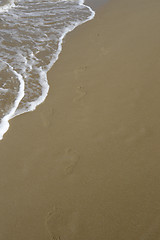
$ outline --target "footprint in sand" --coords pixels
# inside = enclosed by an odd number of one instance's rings
[[[88,67],[89,66],[85,65],[80,67],[76,69],[75,69],[73,73],[74,73],[74,78],[77,80],[79,78],[80,74],[85,73],[83,72],[87,71]]]
[[[78,232],[79,221],[78,212],[69,206],[54,206],[48,213],[45,222],[45,227],[50,240],[65,240],[69,239],[70,240],[74,240],[77,232]]]
[[[63,175],[71,175],[75,169],[77,165],[79,159],[79,155],[71,149],[69,148],[68,148],[62,153],[58,154],[58,156],[53,157],[56,159],[57,167]]]
[[[76,95],[73,100],[74,102],[79,101],[84,97],[87,93],[84,87],[80,86],[78,86],[76,91]]]

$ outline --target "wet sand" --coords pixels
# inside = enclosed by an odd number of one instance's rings
[[[33,112],[17,117],[11,121],[11,126],[0,145],[0,154],[0,239],[9,240],[100,240],[155,240],[160,239],[160,192],[159,188],[160,178],[160,106],[160,53],[159,49],[160,39],[159,25],[160,19],[160,4],[158,0],[111,0],[102,9],[98,11],[95,19],[81,26],[66,37],[63,49],[59,59],[48,75],[50,86],[50,91],[46,101]]]
[[[104,6],[104,4],[105,4],[109,1],[111,0],[85,0],[85,4],[91,7],[92,9],[97,11],[98,10]]]

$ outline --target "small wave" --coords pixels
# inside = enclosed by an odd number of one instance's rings
[[[12,75],[12,79],[13,77],[13,76],[17,79],[20,84],[19,86],[19,90],[16,96],[16,98],[14,102],[14,104],[12,104],[12,108],[7,113],[1,120],[0,125],[0,140],[4,139],[3,138],[4,133],[5,134],[9,127],[9,120],[11,119],[17,108],[24,95],[24,82],[21,75],[16,72],[8,63],[2,61],[1,64],[2,67],[3,65],[3,71],[10,72]],[[9,91],[8,89],[0,88],[1,92],[5,93]],[[2,108],[1,110],[3,110]]]
[[[83,0],[58,0],[52,1],[46,0],[42,1],[36,0],[21,0],[16,3],[13,1],[4,6],[11,6],[2,11],[0,6],[0,57],[1,61],[0,68],[0,115],[0,139],[2,139],[4,134],[9,129],[9,120],[14,117],[23,113],[35,110],[36,107],[44,101],[48,94],[49,88],[47,77],[47,73],[49,70],[58,59],[59,55],[62,50],[62,46],[63,40],[67,33],[73,30],[78,26],[94,18],[95,12],[90,7],[85,5]],[[3,64],[5,69],[1,72],[1,66],[3,69]],[[7,99],[11,99],[9,102],[5,100]]]

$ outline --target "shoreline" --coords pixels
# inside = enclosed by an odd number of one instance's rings
[[[10,120],[20,115],[34,111],[38,106],[44,102],[48,94],[49,88],[49,86],[47,76],[48,72],[53,66],[58,59],[63,47],[63,42],[67,34],[71,32],[76,28],[81,25],[91,20],[95,17],[95,12],[90,6],[86,5],[85,4],[85,0],[79,0],[79,5],[85,6],[90,12],[90,16],[88,16],[85,20],[76,22],[76,21],[64,28],[60,38],[59,39],[58,48],[57,46],[56,54],[53,54],[50,63],[46,66],[46,70],[39,70],[40,72],[40,84],[42,88],[42,93],[36,100],[29,103],[28,105],[21,109],[18,109],[21,104],[22,101],[23,103],[23,98],[25,94],[25,88],[24,90],[25,82],[22,76],[15,71],[13,70],[18,78],[20,82],[20,88],[18,93],[17,94],[17,98],[14,103],[10,111],[1,119],[0,128],[0,140],[3,140],[4,135],[8,130],[10,126],[9,121],[10,123]],[[41,80],[42,77],[42,82]]]
[[[61,53],[58,60],[48,74],[50,89],[49,94],[44,102],[35,111],[21,115],[11,120],[11,127],[0,143],[1,160],[0,164],[1,216],[0,235],[2,239],[22,240],[48,240],[52,239],[73,240],[107,240],[121,240],[136,239],[155,240],[159,234],[159,228],[160,220],[159,216],[160,200],[159,186],[160,178],[159,144],[160,130],[159,91],[160,87],[159,76],[159,64],[160,54],[159,50],[160,34],[158,30],[160,4],[157,0],[141,2],[137,0],[133,1],[120,0],[113,0],[96,12],[96,16],[93,20],[83,24],[66,36]]]

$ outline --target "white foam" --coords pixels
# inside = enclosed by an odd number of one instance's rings
[[[49,89],[49,85],[47,79],[47,72],[51,69],[54,64],[58,59],[59,57],[60,52],[61,54],[62,48],[63,40],[67,34],[68,33],[72,31],[78,26],[88,21],[93,19],[95,15],[95,12],[88,6],[84,5],[84,1],[82,0],[80,0],[79,3],[79,5],[83,5],[88,8],[91,12],[91,16],[89,18],[82,22],[82,21],[73,22],[73,24],[69,27],[64,28],[63,32],[59,40],[59,42],[57,52],[55,57],[54,55],[54,57],[48,66],[47,71],[42,71],[42,69],[39,71],[41,71],[40,76],[41,81],[40,81],[42,88],[42,94],[36,101],[30,102],[30,103],[27,109],[27,112],[32,111],[34,111],[38,105],[40,105],[46,98],[48,94]],[[26,112],[26,109],[20,109],[22,110],[17,110],[13,116],[14,117],[22,114]],[[67,1],[69,0],[65,0]]]
[[[48,65],[45,69],[45,70],[40,67],[39,69],[40,79],[40,83],[42,87],[42,95],[40,96],[34,101],[28,103],[27,108],[19,109],[18,108],[19,105],[24,96],[25,92],[25,85],[23,77],[11,66],[8,64],[9,67],[19,80],[20,84],[18,95],[13,107],[10,111],[6,116],[2,118],[0,125],[0,141],[3,137],[3,136],[7,131],[9,127],[9,120],[16,116],[24,113],[27,112],[35,110],[37,106],[43,102],[46,98],[48,94],[49,88],[48,82],[47,79],[47,73],[54,64],[58,59],[59,55],[62,50],[63,39],[64,39],[67,33],[72,31],[78,26],[88,21],[93,19],[95,15],[95,12],[88,6],[84,5],[84,0],[79,0],[79,5],[83,5],[88,8],[91,13],[89,17],[82,21],[77,21],[72,22],[70,26],[63,29],[61,37],[59,39],[58,48],[55,55],[54,55],[52,59]],[[26,60],[26,59],[25,55],[24,58],[22,55],[24,65],[30,69],[34,68],[34,59],[36,59],[35,55],[31,52],[30,56],[31,58],[30,60]],[[13,0],[12,1],[6,8],[0,8],[0,12],[4,11],[8,11],[10,7],[14,7],[15,5]],[[21,73],[25,75],[25,71],[21,70],[23,71]],[[68,0],[66,0],[67,3]]]
[[[5,12],[14,7],[15,7],[15,3],[14,0],[11,0],[10,2],[2,6],[0,6],[0,13]]]
[[[4,139],[3,138],[3,136],[7,131],[9,127],[9,120],[11,119],[15,112],[18,106],[24,95],[24,81],[21,75],[16,72],[8,63],[6,63],[10,69],[18,78],[20,83],[18,95],[16,101],[15,100],[14,105],[10,111],[6,116],[1,119],[0,128],[0,140]]]
[[[4,92],[4,93],[8,92],[8,89],[0,88],[0,92]]]
[[[32,102],[30,102],[28,106],[27,111],[26,110],[26,108],[23,108],[14,112],[14,114],[10,117],[13,118],[16,116],[23,114],[23,113],[33,111],[35,110],[37,106],[41,104],[46,98],[48,94],[49,88],[49,86],[47,80],[47,74],[46,72],[41,70],[40,75],[40,83],[42,87],[42,94],[39,98]]]

